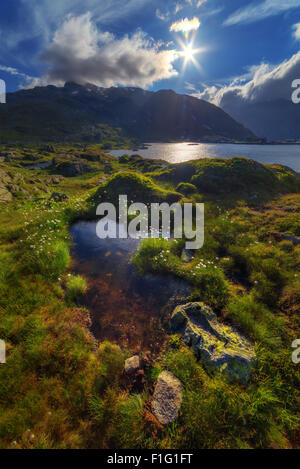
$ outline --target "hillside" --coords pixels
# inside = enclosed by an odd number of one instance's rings
[[[209,141],[256,141],[254,134],[233,119],[221,109],[205,101],[189,96],[177,94],[169,90],[151,92],[136,88],[100,88],[93,85],[78,85],[74,83],[67,83],[62,88],[50,86],[18,91],[7,95],[7,104],[0,107],[0,137],[2,141],[51,141],[89,141],[100,142],[104,137],[104,133],[109,134],[112,140],[128,137],[140,140],[166,140],[199,139]]]

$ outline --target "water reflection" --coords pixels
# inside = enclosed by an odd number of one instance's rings
[[[162,159],[172,163],[177,163],[195,159],[212,158],[231,158],[235,156],[241,156],[253,159],[259,162],[269,164],[280,164],[288,166],[296,171],[300,172],[300,145],[258,145],[236,144],[205,144],[201,143],[197,144],[183,142],[181,143],[159,143],[149,144],[148,148],[134,151],[128,150],[115,150],[110,152],[111,155],[119,157],[125,154],[138,154],[143,157],[153,159]]]
[[[100,240],[96,235],[96,222],[79,221],[70,229],[74,241],[72,251],[75,272],[85,276],[88,280],[88,291],[83,301],[90,311],[92,316],[92,331],[98,340],[108,339],[130,347],[133,352],[147,349],[157,353],[161,348],[165,335],[161,326],[161,309],[172,296],[179,295],[188,296],[190,291],[185,282],[173,278],[148,275],[142,278],[137,276],[134,267],[130,261],[131,256],[136,250],[140,241],[131,239],[112,239]]]

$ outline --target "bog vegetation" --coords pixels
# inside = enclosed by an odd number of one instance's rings
[[[229,160],[205,160],[176,165],[133,157],[112,158],[95,145],[89,147],[58,145],[43,148],[28,145],[20,147],[7,145],[1,149],[0,178],[0,227],[0,337],[7,345],[7,363],[0,366],[0,448],[284,448],[299,447],[300,370],[291,360],[291,344],[300,334],[299,308],[300,304],[300,254],[299,235],[300,180],[293,171],[277,166],[266,166],[240,158]],[[139,273],[170,274],[186,280],[192,287],[190,300],[203,301],[212,307],[221,320],[236,327],[256,346],[257,363],[250,386],[227,382],[222,376],[208,374],[190,349],[166,328],[166,338],[159,355],[152,358],[146,369],[145,384],[140,392],[133,393],[124,378],[124,362],[131,350],[120,348],[117,343],[97,342],[90,332],[90,315],[80,300],[88,286],[85,278],[72,274],[69,226],[76,219],[93,217],[95,210],[95,202],[107,195],[112,199],[126,188],[129,200],[150,202],[154,199],[205,202],[205,246],[188,260],[181,258],[185,240],[148,239],[142,242],[132,261]],[[170,370],[183,383],[184,395],[179,416],[175,423],[163,427],[153,418],[149,404],[157,376],[162,369]],[[76,165],[73,156],[91,166],[91,172],[81,169],[70,177],[63,177],[53,165],[43,169],[26,170],[26,165],[50,161],[55,157],[64,161],[63,174],[68,166]],[[53,192],[64,194],[67,198],[51,197]]]

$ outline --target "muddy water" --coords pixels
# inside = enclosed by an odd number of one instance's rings
[[[102,340],[107,339],[124,346],[128,346],[132,351],[149,350],[155,353],[161,348],[165,335],[161,325],[162,319],[161,309],[172,296],[189,296],[189,289],[185,282],[169,277],[147,275],[143,277],[137,276],[133,265],[130,260],[139,245],[140,240],[124,239],[111,239],[101,240],[96,235],[96,221],[80,221],[71,227],[71,232],[73,240],[72,255],[74,260],[73,271],[84,276],[88,281],[88,290],[83,300],[83,304],[87,306],[92,316],[92,331],[96,338]]]

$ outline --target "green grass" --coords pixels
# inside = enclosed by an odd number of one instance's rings
[[[151,448],[155,449],[248,448],[299,448],[299,401],[300,375],[298,367],[291,360],[291,343],[299,336],[300,247],[277,237],[279,232],[298,235],[299,192],[293,174],[282,168],[256,166],[243,160],[186,163],[181,165],[166,165],[136,158],[123,158],[122,162],[104,155],[100,146],[90,145],[83,151],[100,157],[96,172],[73,178],[63,178],[56,184],[47,180],[52,177],[49,170],[26,170],[19,167],[20,162],[53,158],[37,145],[9,146],[2,149],[13,154],[12,161],[0,165],[18,188],[11,203],[1,205],[0,220],[0,336],[7,344],[7,363],[0,366],[0,448]],[[74,220],[94,215],[94,201],[113,199],[128,190],[130,200],[142,202],[178,200],[185,194],[194,202],[201,199],[205,201],[205,244],[187,264],[181,258],[184,240],[149,239],[142,242],[133,260],[139,273],[170,274],[183,279],[192,287],[191,299],[204,301],[214,308],[220,321],[230,323],[253,342],[257,355],[257,363],[251,384],[247,387],[234,383],[230,384],[219,375],[209,376],[191,350],[183,344],[179,335],[166,337],[166,343],[145,372],[145,390],[135,395],[123,376],[124,360],[133,353],[107,341],[100,344],[91,336],[89,311],[78,305],[78,300],[85,291],[87,281],[72,274],[69,227]],[[151,420],[150,401],[157,375],[164,369],[172,371],[183,383],[184,397],[178,420],[163,428]],[[55,153],[77,154],[82,151],[75,145],[54,144]],[[61,203],[48,200],[53,191],[65,193],[70,199]],[[220,179],[225,182],[217,194],[211,192]],[[259,193],[259,201],[248,198],[253,192]],[[193,182],[197,190],[186,191]],[[227,195],[231,177],[234,184]]]
[[[123,171],[117,173],[112,176],[103,184],[100,187],[96,192],[92,200],[97,202],[102,201],[111,202],[117,205],[119,195],[127,195],[129,204],[133,202],[141,202],[147,204],[153,202],[167,202],[172,203],[180,200],[181,195],[174,191],[170,191],[165,189],[153,182],[152,178],[130,171]]]
[[[81,276],[77,275],[79,276],[71,276],[67,279],[66,283],[67,293],[66,293],[68,301],[74,302],[76,301],[86,292],[87,288],[87,283],[85,279]]]

